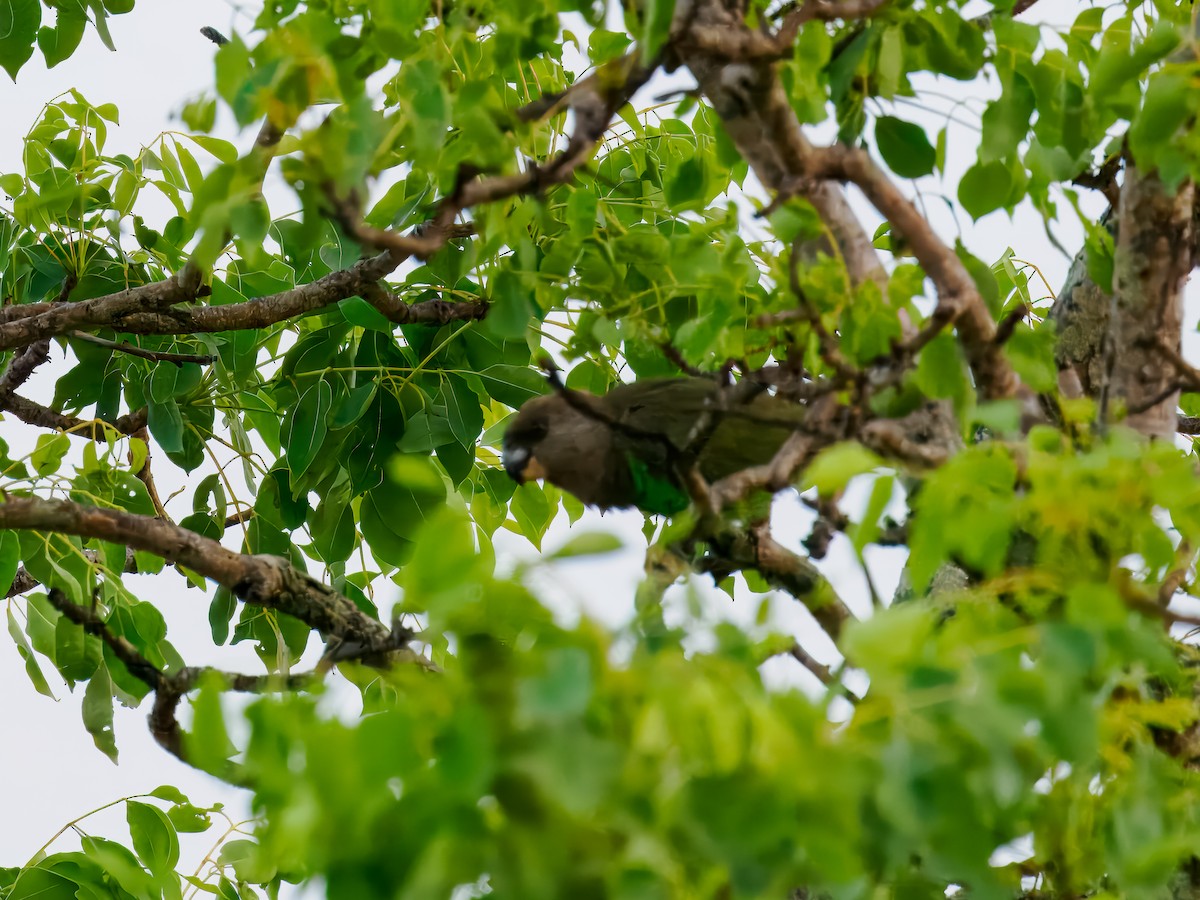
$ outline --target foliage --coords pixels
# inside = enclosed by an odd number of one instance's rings
[[[25,136],[22,170],[0,174],[0,412],[0,585],[8,586],[7,627],[35,690],[51,694],[50,669],[83,695],[84,728],[114,762],[113,703],[153,706],[151,729],[168,753],[252,791],[253,839],[229,831],[204,878],[179,872],[178,832],[209,830],[220,809],[199,809],[170,786],[125,803],[130,843],[93,837],[0,873],[0,898],[278,894],[282,882],[323,881],[331,897],[639,897],[924,896],[1196,896],[1200,834],[1195,647],[1180,635],[1200,532],[1200,490],[1193,459],[1137,419],[1200,381],[1178,354],[1178,290],[1192,263],[1192,225],[1136,213],[1141,194],[1188,205],[1197,170],[1196,41],[1188,8],[1154,1],[1085,8],[1064,31],[1022,21],[1028,1],[970,19],[959,2],[748,4],[646,0],[616,16],[596,3],[278,1],[216,50],[213,93],[188,103],[182,131],[160,134],[133,156],[108,149],[119,110],[77,90],[50,101]],[[494,543],[503,528],[538,549],[558,515],[578,522],[584,507],[548,483],[515,486],[499,465],[505,422],[527,399],[552,389],[539,369],[551,355],[571,368],[559,390],[602,393],[617,382],[684,373],[737,373],[808,410],[782,477],[745,473],[691,489],[689,512],[648,526],[647,576],[633,621],[617,631],[553,616],[527,576],[556,558],[614,551],[614,538],[585,531],[535,564],[498,569]],[[1064,297],[1086,284],[1104,293],[1105,384],[1091,385],[1070,310],[1036,308],[1029,267],[1006,250],[944,242],[892,179],[952,195],[970,218],[1030,205],[1048,224],[1080,218],[1087,237]],[[15,79],[38,46],[48,66],[69,59],[89,21],[108,44],[105,20],[133,3],[56,0],[52,28],[35,0],[0,8],[0,62]],[[132,572],[188,586],[188,601],[208,603],[213,644],[253,642],[265,675],[188,667]],[[850,546],[866,573],[869,546],[907,546],[906,588],[856,622],[818,565],[832,540]],[[771,602],[806,604],[842,654],[814,693],[764,680],[763,663],[805,643],[770,626]],[[739,570],[763,607],[757,625],[712,624],[663,594],[690,566],[722,583]],[[939,91],[972,91],[982,78],[994,84],[965,173],[948,179],[952,132],[908,111]],[[769,495],[796,486],[817,512],[805,555],[769,536]],[[853,181],[885,220],[874,236],[828,198]],[[22,393],[53,342],[71,362],[42,401]],[[1143,256],[1167,248],[1186,260],[1181,277],[1153,296]],[[1079,211],[1087,186],[1122,199],[1120,231]],[[361,692],[362,715],[331,710],[322,681],[342,676]],[[1149,353],[1160,380],[1122,381],[1115,353]],[[651,101],[660,70],[688,69],[701,86]],[[184,473],[185,493],[163,503],[164,460]],[[839,143],[813,148],[799,126],[830,123]],[[258,137],[214,135],[218,108]],[[1120,344],[1125,315],[1162,335]],[[1059,389],[1072,366],[1085,373],[1082,391]]]

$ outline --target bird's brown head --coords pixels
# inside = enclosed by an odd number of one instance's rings
[[[503,444],[503,465],[509,476],[519,483],[540,479],[544,479],[574,494],[584,502],[596,505],[609,505],[599,493],[606,471],[612,446],[612,434],[601,418],[586,415],[559,394],[551,394],[531,399],[525,403],[506,431]],[[602,399],[578,391],[573,398],[577,402],[602,403]]]
[[[554,399],[551,395],[532,399],[523,405],[520,411],[505,433],[503,444],[503,465],[508,475],[519,484],[546,477],[546,472],[536,455],[538,446],[548,435],[551,427],[555,404],[547,402]]]

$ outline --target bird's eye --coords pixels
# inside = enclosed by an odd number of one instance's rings
[[[530,425],[524,435],[527,443],[532,444],[539,442],[547,436],[549,428],[548,423],[541,421],[530,423]]]

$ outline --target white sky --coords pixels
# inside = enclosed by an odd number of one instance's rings
[[[48,664],[44,668],[59,697],[57,703],[34,693],[12,642],[0,639],[0,720],[6,725],[0,758],[0,866],[19,865],[71,818],[125,795],[145,792],[164,782],[178,786],[199,805],[222,801],[241,818],[247,811],[247,796],[177,762],[154,744],[145,725],[145,709],[117,711],[118,767],[93,748],[79,718],[80,689],[73,695],[56,683]],[[89,29],[80,51],[55,69],[47,72],[36,54],[15,83],[0,80],[0,109],[4,109],[6,128],[0,132],[0,173],[20,171],[21,137],[48,100],[74,86],[93,103],[115,102],[121,111],[121,126],[110,131],[107,153],[134,152],[164,129],[180,127],[175,115],[185,100],[211,85],[213,45],[197,33],[206,24],[226,33],[249,30],[250,19],[225,0],[162,0],[141,3],[133,13],[109,20],[118,53],[110,53]],[[578,527],[603,528],[623,535],[630,550],[598,560],[566,562],[541,568],[531,576],[534,584],[564,616],[581,610],[615,627],[628,619],[642,564],[641,516],[628,512],[601,517],[590,513]],[[1026,207],[1012,220],[997,212],[973,227],[963,215],[957,224],[940,201],[928,205],[937,227],[951,241],[960,226],[968,246],[989,262],[1011,245],[1019,258],[1036,261],[1057,291],[1070,264],[1045,241],[1040,219]],[[173,590],[163,597],[160,586],[143,577],[131,579],[131,590],[161,604],[170,624],[170,638],[190,664],[214,664],[226,669],[258,670],[258,661],[248,645],[213,649],[207,622],[208,597],[195,590]],[[854,609],[865,613],[868,605],[861,572],[842,539],[821,567]],[[974,155],[975,134],[957,126],[951,133],[948,179],[944,188],[931,180],[921,188],[950,193]],[[797,547],[811,520],[794,497],[780,498],[777,537],[787,546]],[[904,556],[899,550],[868,550],[876,583],[882,596],[890,597]],[[772,604],[772,623],[789,633],[811,636],[816,630],[796,602],[778,597]],[[744,599],[735,604],[697,580],[711,615],[752,623],[756,604]],[[1026,17],[1030,20],[1067,24],[1079,7],[1068,0],[1044,0]],[[162,495],[169,495],[185,476],[158,455],[154,464]],[[808,682],[791,660],[769,662],[766,675],[775,682]],[[200,862],[215,835],[197,840],[184,836],[183,871]],[[90,830],[123,839],[123,810],[86,824]],[[0,424],[4,437],[16,446],[33,441],[37,432],[10,419]],[[994,96],[994,87],[943,82],[939,87],[959,98]],[[37,373],[28,390],[43,400],[52,394],[53,367]],[[896,113],[927,125],[933,135],[945,117],[920,113],[905,105]],[[1067,217],[1055,230],[1065,247],[1077,247],[1081,232]],[[521,539],[501,537],[499,550],[528,559],[530,549]],[[566,540],[565,516],[560,516],[544,546],[552,548]],[[836,659],[829,641],[811,641],[808,649],[827,662]],[[1184,347],[1197,357],[1196,335],[1188,334]],[[252,130],[235,137],[243,149],[254,139]],[[78,843],[65,836],[55,847],[65,850]],[[877,219],[858,201],[872,230]],[[184,494],[169,510],[179,510],[190,499]],[[651,96],[662,86],[651,84],[644,95]]]

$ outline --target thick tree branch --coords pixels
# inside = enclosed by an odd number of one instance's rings
[[[367,288],[363,298],[369,302],[394,324],[427,324],[444,325],[454,321],[484,320],[489,309],[488,302],[430,300],[409,303],[377,284]]]
[[[1008,398],[1017,394],[1019,381],[996,339],[997,327],[974,281],[956,253],[939,238],[930,224],[862,149],[838,145],[816,152],[809,161],[814,174],[847,178],[858,186],[876,208],[906,240],[914,255],[938,291],[937,307],[939,315],[955,325],[981,395],[986,399]]]
[[[837,185],[811,178],[807,162],[813,149],[802,129],[778,76],[769,60],[746,61],[703,46],[691,38],[697,31],[730,35],[751,35],[738,5],[728,5],[709,0],[695,0],[685,21],[677,21],[673,43],[681,61],[689,68],[738,149],[768,191],[786,196],[802,196],[814,206],[832,236],[834,247],[815,247],[827,251],[835,249],[844,261],[852,283],[874,282],[886,290],[887,275],[871,239],[853,212],[843,190]]]
[[[1133,166],[1127,166],[1122,187],[1115,258],[1113,310],[1106,353],[1110,394],[1123,400],[1131,411],[1125,423],[1144,434],[1170,440],[1177,427],[1176,366],[1163,363],[1162,347],[1177,354],[1182,332],[1183,288],[1194,264],[1192,225],[1194,201],[1193,185],[1188,181],[1169,193],[1155,174],[1143,172]]]
[[[383,624],[365,614],[350,600],[295,567],[283,558],[265,555],[242,555],[229,550],[215,541],[178,526],[153,518],[116,510],[85,506],[70,501],[10,496],[0,503],[0,528],[41,530],[105,540],[155,554],[170,562],[181,564],[225,587],[247,603],[277,610],[299,619],[329,638],[354,641],[366,648],[390,649],[390,634]]]
[[[0,396],[0,412],[10,412],[24,423],[34,426],[63,432],[69,435],[81,437],[98,442],[104,442],[114,431],[127,437],[146,427],[148,409],[144,408],[120,417],[111,423],[98,419],[86,420],[56,411],[14,393],[7,396]]]
[[[727,528],[716,534],[707,536],[707,553],[694,562],[698,571],[710,574],[718,581],[739,570],[755,570],[773,587],[789,594],[804,605],[827,635],[836,642],[844,625],[855,618],[812,561],[783,547],[771,536],[769,522],[763,521],[741,530]]]
[[[872,17],[892,0],[807,0],[797,8],[786,14],[777,32],[773,35],[747,29],[733,31],[710,26],[693,27],[686,37],[696,48],[726,59],[750,62],[777,61],[789,55],[801,27],[809,21],[850,21]]]
[[[181,273],[164,281],[126,289],[111,295],[73,303],[54,304],[48,309],[0,325],[0,350],[24,347],[40,340],[99,325],[108,326],[120,331],[119,323],[125,318],[150,310],[164,310],[173,305],[195,299],[201,292],[200,273],[191,267],[186,267]],[[42,309],[44,304],[10,307],[15,310]]]

